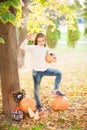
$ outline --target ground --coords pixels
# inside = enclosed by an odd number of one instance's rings
[[[85,46],[87,49],[87,45],[85,45],[84,50],[84,52],[81,48],[79,49],[71,49],[70,51],[66,51],[66,53],[58,54],[58,60],[56,64],[51,64],[50,66],[60,70],[62,73],[62,78],[60,86],[61,91],[63,91],[66,95],[70,102],[70,106],[69,106],[68,110],[62,111],[53,111],[51,107],[52,99],[52,97],[50,96],[53,89],[54,81],[54,77],[44,77],[42,80],[40,88],[40,95],[43,106],[44,107],[46,108],[46,111],[42,112],[39,113],[40,119],[38,120],[30,119],[29,116],[25,116],[25,118],[19,123],[12,121],[11,120],[9,124],[9,119],[6,119],[4,115],[0,114],[0,130],[87,130],[87,51],[85,51]],[[19,75],[20,79],[21,89],[24,89],[26,92],[26,97],[30,96],[33,98],[34,98],[33,93],[33,83],[31,71],[29,68],[26,68],[24,67],[19,69]]]

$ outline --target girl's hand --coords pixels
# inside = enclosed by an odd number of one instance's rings
[[[27,39],[31,41],[34,41],[33,37],[34,39],[34,35],[35,34],[31,33],[27,35]]]

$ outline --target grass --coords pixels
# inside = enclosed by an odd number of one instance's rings
[[[5,123],[0,124],[0,130],[19,130],[17,126],[12,126],[7,122],[3,122]]]

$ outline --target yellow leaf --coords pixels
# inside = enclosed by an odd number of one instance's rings
[[[86,108],[87,110],[87,102],[85,105],[84,103],[84,108]]]

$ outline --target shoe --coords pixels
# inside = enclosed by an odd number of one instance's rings
[[[54,96],[65,96],[65,94],[64,94],[60,91],[59,90],[55,90],[52,94]]]
[[[43,107],[39,108],[38,107],[37,111],[43,111]]]
[[[39,111],[45,111],[47,109],[42,107],[42,106],[37,106],[37,111],[41,112]]]
[[[38,111],[42,111],[43,107],[41,105],[37,105],[36,107]]]

